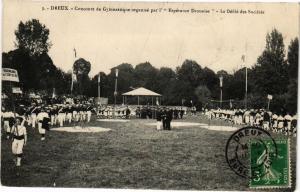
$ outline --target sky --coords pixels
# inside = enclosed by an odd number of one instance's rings
[[[110,69],[122,63],[129,63],[135,66],[140,63],[148,61],[156,68],[167,67],[174,69],[188,59],[194,60],[203,67],[208,67],[216,72],[223,69],[231,73],[245,65],[249,67],[255,64],[257,57],[264,51],[266,34],[270,32],[275,28],[283,34],[286,49],[292,38],[298,37],[299,31],[299,5],[295,3],[199,3],[131,3],[117,2],[113,3],[101,2],[36,2],[16,0],[4,0],[2,51],[6,52],[15,49],[14,41],[16,41],[14,33],[20,21],[24,22],[31,19],[37,19],[50,30],[49,38],[52,44],[49,54],[55,65],[66,72],[70,70],[75,60],[73,48],[77,50],[77,56],[88,60],[91,64],[90,77],[101,71],[109,73]],[[162,13],[109,12],[102,11],[54,10],[42,10],[42,8],[49,8],[63,5],[73,9],[77,7],[84,8],[131,8],[167,9]],[[210,11],[210,13],[170,13],[168,8],[189,10],[193,9]],[[221,9],[226,12],[228,10],[261,10],[265,14],[220,13]],[[243,64],[241,58],[245,54],[247,63]]]

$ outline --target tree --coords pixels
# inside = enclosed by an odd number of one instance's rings
[[[89,79],[88,75],[90,71],[91,67],[91,63],[82,58],[80,58],[76,60],[73,65],[73,71],[76,76],[77,80],[79,86],[77,91],[78,91],[79,94],[81,94],[87,90],[85,89],[84,91],[83,88],[87,88]],[[87,86],[84,86],[85,85]]]
[[[3,53],[3,67],[6,67],[16,69],[18,72],[20,83],[20,87],[25,91],[30,91],[47,90],[49,93],[55,86],[54,80],[57,78],[56,74],[57,69],[52,60],[47,53],[42,54],[38,56],[31,56],[25,51],[20,49],[16,49],[7,53]]]
[[[206,85],[209,90],[210,90],[211,94],[211,95],[213,98],[217,98],[218,94],[219,95],[218,91],[219,85],[219,79],[215,72],[210,69],[206,67],[205,67],[202,72],[203,79],[204,81],[203,85]]]
[[[227,88],[228,88],[227,91],[230,95],[230,98],[228,99],[235,99],[240,100],[244,99],[245,95],[245,81],[246,69],[245,67],[241,69],[240,69],[234,73],[230,81],[226,82],[229,84]]]
[[[285,59],[285,53],[283,39],[282,34],[275,29],[271,33],[266,35],[266,46],[261,56],[257,59],[257,63],[253,69],[253,71],[255,78],[253,79],[255,84],[255,89],[263,95],[272,94],[281,94],[286,92],[288,83],[287,65]]]
[[[51,46],[51,43],[50,43],[48,38],[49,34],[49,30],[45,25],[40,23],[38,19],[34,19],[30,20],[25,22],[25,23],[21,22],[19,23],[18,28],[15,32],[17,42],[15,42],[16,47],[19,49],[24,50],[29,53],[30,56],[39,56],[39,55],[47,53]]]
[[[286,94],[286,108],[289,112],[294,113],[298,112],[297,111],[297,102],[298,96],[297,98],[298,92],[298,61],[299,47],[298,38],[295,38],[295,39],[291,41],[290,46],[289,44],[287,63],[288,61],[288,71],[290,80],[289,81],[288,90]]]
[[[192,60],[185,60],[181,67],[177,67],[176,72],[179,80],[187,82],[192,85],[192,87],[196,88],[199,84],[204,83],[200,80],[203,80],[203,77],[201,76],[202,70],[201,66],[196,62]]]
[[[187,82],[181,81],[176,79],[172,79],[168,84],[168,85],[162,94],[163,94],[163,105],[181,105],[182,99],[183,99],[186,101],[182,104],[186,105],[191,106],[191,105],[190,101],[192,100],[195,102],[197,99],[196,95],[195,97],[194,88]]]
[[[60,95],[63,94],[70,94],[70,89],[72,78],[71,70],[70,69],[70,73],[66,73],[60,69],[59,68],[55,71],[54,80],[54,87],[56,91],[56,94]]]
[[[24,23],[20,22],[16,31],[15,30],[16,40],[15,45],[18,46],[16,50],[9,51],[8,53],[3,53],[3,66],[15,69],[18,71],[20,81],[19,85],[25,92],[30,91],[35,91],[52,92],[53,88],[57,88],[60,90],[66,90],[65,87],[60,89],[56,80],[56,79],[63,80],[63,75],[60,70],[57,69],[49,55],[47,53],[51,45],[48,38],[49,34],[49,29],[47,29],[45,25],[41,24],[38,20],[33,19]]]
[[[136,87],[141,86],[155,91],[154,89],[156,82],[156,78],[158,70],[154,67],[148,62],[146,62],[137,65],[134,70],[135,84],[132,86]]]
[[[298,63],[299,45],[298,38],[294,38],[296,39],[292,40],[288,48],[288,59],[287,57],[288,69],[289,77],[295,79],[299,78],[298,77]]]
[[[167,89],[176,77],[176,74],[171,68],[163,67],[161,68],[160,68],[157,74],[156,83],[157,81],[157,83],[154,89],[158,92],[163,94]]]
[[[114,91],[116,74],[115,73],[116,69],[118,69],[118,83],[117,92],[118,94],[116,98],[117,99],[117,103],[121,103],[122,101],[122,97],[119,97],[121,92],[122,93],[129,91],[132,86],[137,82],[135,82],[134,73],[134,69],[132,65],[127,63],[123,63],[113,68],[112,67],[110,74],[109,73],[107,77],[108,79],[108,87],[107,91],[108,91],[109,102],[113,102],[114,100]]]
[[[112,87],[114,87],[115,72],[115,68],[116,69],[120,70],[117,72],[119,73],[118,78],[118,92],[127,92],[130,88],[135,83],[134,74],[134,69],[132,65],[127,63],[125,63],[118,65],[118,66],[111,69],[110,77],[111,75],[112,77]]]
[[[204,108],[210,101],[211,97],[211,93],[209,89],[204,85],[202,85],[198,86],[195,90],[195,95],[197,96],[198,100]]]

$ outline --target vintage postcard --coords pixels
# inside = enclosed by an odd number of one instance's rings
[[[3,190],[12,187],[87,188],[177,190],[294,191],[296,186],[296,151],[299,35],[299,3],[264,3],[144,2],[56,1],[4,0],[2,24],[1,123],[1,183]]]

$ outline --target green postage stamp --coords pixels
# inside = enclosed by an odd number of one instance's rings
[[[289,146],[289,139],[285,138],[275,140],[275,146],[273,141],[268,139],[264,140],[252,140],[250,147],[251,165],[251,169],[250,188],[283,188],[290,187],[291,183],[290,161]]]

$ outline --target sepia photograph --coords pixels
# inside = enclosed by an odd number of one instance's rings
[[[2,5],[1,142],[1,189],[29,187],[33,189],[40,187],[49,189],[60,188],[77,188],[158,190],[263,191],[294,191],[296,187],[296,155],[299,41],[299,3],[225,2],[134,2],[3,0]]]

